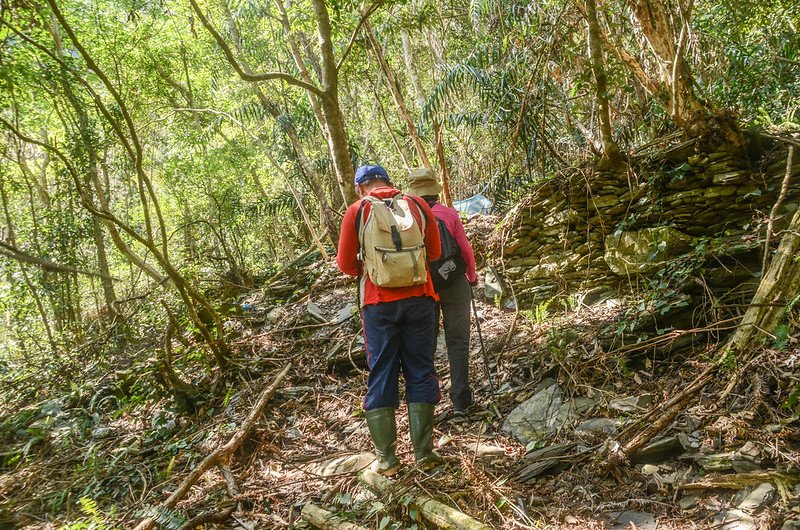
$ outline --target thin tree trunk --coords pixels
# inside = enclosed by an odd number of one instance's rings
[[[382,80],[381,76],[383,72],[379,72],[377,83],[373,87],[373,92],[376,103],[382,119],[392,142],[406,169],[410,169],[410,164],[408,159],[396,137],[396,136],[389,122],[379,94],[379,87]]]
[[[632,5],[633,19],[637,28],[646,40],[656,59],[662,84],[669,95],[667,103],[667,111],[675,123],[681,126],[688,125],[698,114],[709,114],[709,110],[697,97],[694,91],[694,80],[689,65],[676,41],[675,35],[666,6],[662,0],[636,0]],[[688,22],[688,9],[683,21],[685,26]]]
[[[276,0],[276,6],[278,7],[281,17],[281,22],[283,29],[291,54],[300,73],[301,78],[310,84],[315,84],[306,66],[292,30],[283,0]],[[311,105],[315,116],[325,139],[329,142],[329,132],[325,114],[319,102],[314,94],[307,92],[307,96]],[[320,82],[323,82],[323,72],[318,60],[315,60],[316,68],[316,72]]]
[[[395,77],[386,60],[380,45],[372,28],[368,21],[365,21],[364,26],[365,31],[378,62],[387,80],[387,85],[389,88],[398,111],[406,126],[407,131],[415,146],[420,161],[422,166],[433,169],[426,152],[404,100],[398,84]]]
[[[331,241],[337,241],[339,228],[334,218],[323,186],[321,177],[315,171],[292,125],[284,126],[279,119],[282,114],[276,104],[272,102],[258,85],[252,85],[261,106],[279,123],[287,136],[298,159],[299,164],[317,200],[320,218],[325,226],[326,232]],[[243,70],[248,74],[252,74],[252,70],[248,62],[244,60],[241,45],[241,40],[236,23],[225,2],[221,2],[223,7],[233,44]],[[314,110],[324,136],[327,138],[327,126],[320,120],[324,118]],[[309,94],[309,98],[316,103],[316,99],[313,94]],[[282,4],[278,2],[279,9]]]
[[[40,314],[41,319],[53,354],[57,354],[58,349],[44,305],[39,295],[38,289],[34,286],[30,278],[24,265],[19,263],[20,269],[23,276],[23,280],[33,299]],[[0,172],[0,197],[7,226],[6,229],[7,239],[12,246],[16,247],[15,233],[9,209],[8,200],[4,177],[2,172]]]
[[[597,17],[596,4],[595,0],[586,0],[586,5],[588,29],[588,37],[591,65],[595,80],[595,91],[598,110],[598,118],[603,148],[603,157],[608,161],[616,161],[620,154],[619,148],[613,138],[607,89],[607,78],[602,51],[600,44],[600,31]]]
[[[450,176],[446,160],[444,148],[442,124],[437,119],[434,123],[434,132],[437,156],[441,170],[440,172],[442,189],[442,198],[445,205],[452,207],[453,203],[450,188]]]
[[[443,125],[439,119],[435,118],[433,123],[434,135],[437,158],[440,170],[440,176],[442,188],[442,202],[447,206],[452,207],[452,194],[450,188],[450,174],[444,147],[443,134]],[[425,98],[414,59],[413,52],[409,35],[405,30],[401,30],[401,37],[403,48],[403,56],[415,95],[415,100],[420,110],[424,107]]]
[[[425,97],[414,60],[413,51],[410,38],[407,31],[401,28],[401,38],[403,50],[404,61],[414,90],[416,103],[419,109],[423,108],[425,101]]]
[[[340,190],[347,204],[353,203],[357,198],[353,184],[354,172],[344,120],[339,104],[338,89],[338,68],[333,53],[330,21],[326,5],[324,0],[312,0],[316,20],[320,50],[322,74],[322,93],[321,100],[323,109],[328,127],[329,139],[329,147]]]

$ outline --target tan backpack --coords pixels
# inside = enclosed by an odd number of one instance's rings
[[[360,256],[364,271],[375,285],[386,288],[404,287],[426,283],[428,274],[426,266],[427,258],[424,238],[425,224],[424,213],[416,201],[400,193],[384,200],[371,196],[366,196],[362,202],[356,219],[361,249]],[[361,222],[364,208],[367,203],[372,207],[365,221]],[[422,221],[422,227],[412,213],[411,208],[418,208]]]

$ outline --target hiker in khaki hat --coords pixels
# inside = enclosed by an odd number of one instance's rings
[[[471,288],[477,281],[474,254],[457,211],[438,202],[441,187],[437,175],[431,169],[422,167],[412,170],[408,178],[408,192],[419,196],[429,204],[439,227],[442,250],[441,258],[430,263],[431,275],[440,299],[436,307],[436,320],[438,325],[440,312],[442,317],[449,362],[451,386],[449,394],[456,414],[466,414],[474,404],[473,392],[469,381],[468,362],[470,335],[470,305],[472,297]]]

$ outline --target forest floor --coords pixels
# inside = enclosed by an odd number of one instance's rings
[[[429,528],[405,494],[420,491],[494,528],[570,528],[667,529],[800,528],[797,490],[800,438],[798,415],[774,401],[786,379],[796,381],[800,350],[794,337],[782,351],[765,349],[749,361],[746,372],[724,369],[663,431],[668,447],[652,450],[643,462],[603,466],[620,430],[637,423],[646,406],[628,410],[611,404],[644,396],[656,403],[668,400],[707,366],[706,344],[695,345],[694,353],[662,358],[632,355],[630,346],[602,346],[600,337],[608,335],[635,300],[619,298],[557,310],[544,305],[529,311],[502,309],[481,299],[476,302],[480,336],[474,322],[470,372],[479,406],[469,416],[453,416],[448,396],[447,359],[441,343],[435,362],[443,383],[434,443],[447,464],[430,474],[414,469],[404,405],[398,410],[399,454],[404,463],[392,494],[376,496],[359,483],[356,471],[331,470],[330,462],[373,450],[360,406],[366,379],[360,321],[354,307],[354,284],[344,280],[331,263],[314,263],[304,271],[316,280],[290,303],[276,302],[274,293],[258,290],[242,300],[243,314],[228,319],[237,361],[223,377],[210,373],[195,380],[211,397],[179,411],[179,400],[167,399],[120,402],[119,388],[153,384],[153,367],[132,384],[112,371],[85,390],[3,415],[5,426],[42,420],[40,438],[5,435],[11,455],[15,449],[22,457],[0,469],[0,528],[90,528],[131,527],[145,515],[154,516],[164,528],[181,528],[197,513],[217,513],[234,504],[234,513],[218,528],[304,528],[300,510],[311,502],[367,528]],[[248,413],[257,397],[287,363],[292,365],[259,421],[230,461],[235,497],[219,467],[206,472],[174,510],[157,508],[206,455],[227,441]],[[554,384],[564,392],[561,402],[568,404],[589,398],[590,403],[548,432],[523,445],[503,427],[512,410]],[[745,376],[725,403],[716,400],[731,378]],[[547,455],[546,448],[564,449]]]

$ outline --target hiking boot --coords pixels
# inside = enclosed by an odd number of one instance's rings
[[[457,415],[467,415],[474,411],[477,408],[476,403],[473,398],[468,405],[464,406],[454,406],[453,412]]]
[[[392,476],[400,469],[401,464],[396,455],[396,432],[395,409],[391,407],[385,407],[376,409],[366,410],[365,416],[372,440],[375,446],[375,450],[377,459],[374,465],[373,470],[384,476]]]
[[[409,422],[409,426],[412,444],[414,448],[415,459],[420,469],[428,470],[445,462],[438,454],[433,451],[433,434],[434,412],[435,405],[427,403],[408,403]]]

